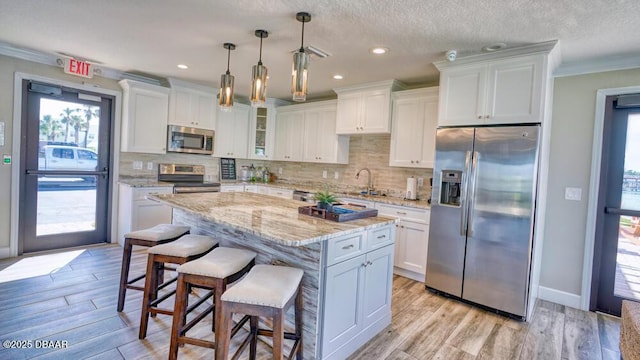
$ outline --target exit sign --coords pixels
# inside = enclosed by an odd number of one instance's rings
[[[92,78],[94,69],[92,64],[88,62],[83,61],[72,58],[64,58],[64,71],[65,73],[87,78]]]

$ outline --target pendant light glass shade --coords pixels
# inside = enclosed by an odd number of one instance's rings
[[[305,52],[304,47],[304,23],[311,21],[311,15],[306,12],[300,12],[296,14],[296,19],[302,23],[302,27],[301,46],[299,50],[293,54],[292,75],[292,97],[293,101],[302,102],[306,101],[308,77],[308,69],[310,61],[310,55]]]
[[[303,102],[306,101],[307,90],[308,74],[308,68],[310,60],[310,56],[307,53],[298,51],[293,54],[292,84],[292,97],[293,101]]]
[[[222,111],[231,111],[233,106],[234,96],[234,76],[230,74],[229,67],[230,55],[230,51],[235,49],[235,45],[230,43],[225,43],[224,48],[228,50],[228,60],[227,69],[226,73],[221,75],[220,85],[219,100],[219,106]]]
[[[267,75],[267,68],[263,65],[261,60],[262,48],[262,39],[268,37],[268,32],[264,30],[256,30],[255,35],[260,38],[260,55],[258,63],[252,67],[252,83],[251,96],[250,100],[253,107],[257,107],[264,104],[266,99]]]

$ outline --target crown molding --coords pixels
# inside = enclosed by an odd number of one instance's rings
[[[458,57],[455,61],[441,60],[433,63],[439,71],[449,67],[475,63],[480,62],[502,59],[519,56],[543,53],[541,54],[550,54],[558,42],[558,39],[549,41],[500,50],[492,52],[481,53],[462,57]]]
[[[629,55],[615,56],[582,61],[563,63],[557,68],[553,74],[554,77],[563,77],[580,75],[603,72],[621,70],[640,68],[640,54],[627,54]]]

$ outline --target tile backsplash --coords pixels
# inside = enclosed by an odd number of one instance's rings
[[[348,189],[350,191],[364,190],[367,185],[367,175],[364,171],[358,180],[355,176],[358,170],[366,167],[371,170],[372,184],[376,190],[391,196],[402,197],[406,189],[406,179],[411,176],[424,179],[424,186],[418,189],[418,198],[426,199],[429,195],[431,190],[429,179],[432,175],[432,169],[418,169],[394,167],[389,167],[390,135],[352,135],[350,141],[349,164],[342,165],[334,164],[322,164],[295,162],[249,160],[239,159],[235,162],[238,170],[243,165],[265,166],[282,181],[321,186],[326,183],[332,188]],[[130,177],[157,178],[157,163],[172,163],[199,164],[205,166],[206,179],[210,181],[219,181],[219,159],[203,155],[183,154],[172,153],[164,155],[133,153],[122,153],[120,155],[120,177]],[[134,170],[134,161],[142,161],[142,169]],[[151,162],[154,170],[147,170],[147,166]],[[323,171],[327,172],[327,177],[323,178]],[[339,179],[334,179],[337,172]],[[283,173],[278,173],[281,168]]]

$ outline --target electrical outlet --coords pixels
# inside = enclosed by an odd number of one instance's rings
[[[417,179],[417,183],[419,187],[423,187],[424,185],[424,178],[418,177]]]
[[[322,173],[322,177],[326,179],[327,177],[327,170],[323,170]]]
[[[136,170],[142,170],[143,166],[143,162],[141,161],[133,161],[133,169]]]
[[[334,179],[339,179],[339,173],[340,172],[336,171],[334,173]]]
[[[283,169],[282,168],[278,168],[278,174],[281,175],[282,175],[283,171]]]
[[[153,162],[147,162],[147,170],[152,170],[154,169]]]

